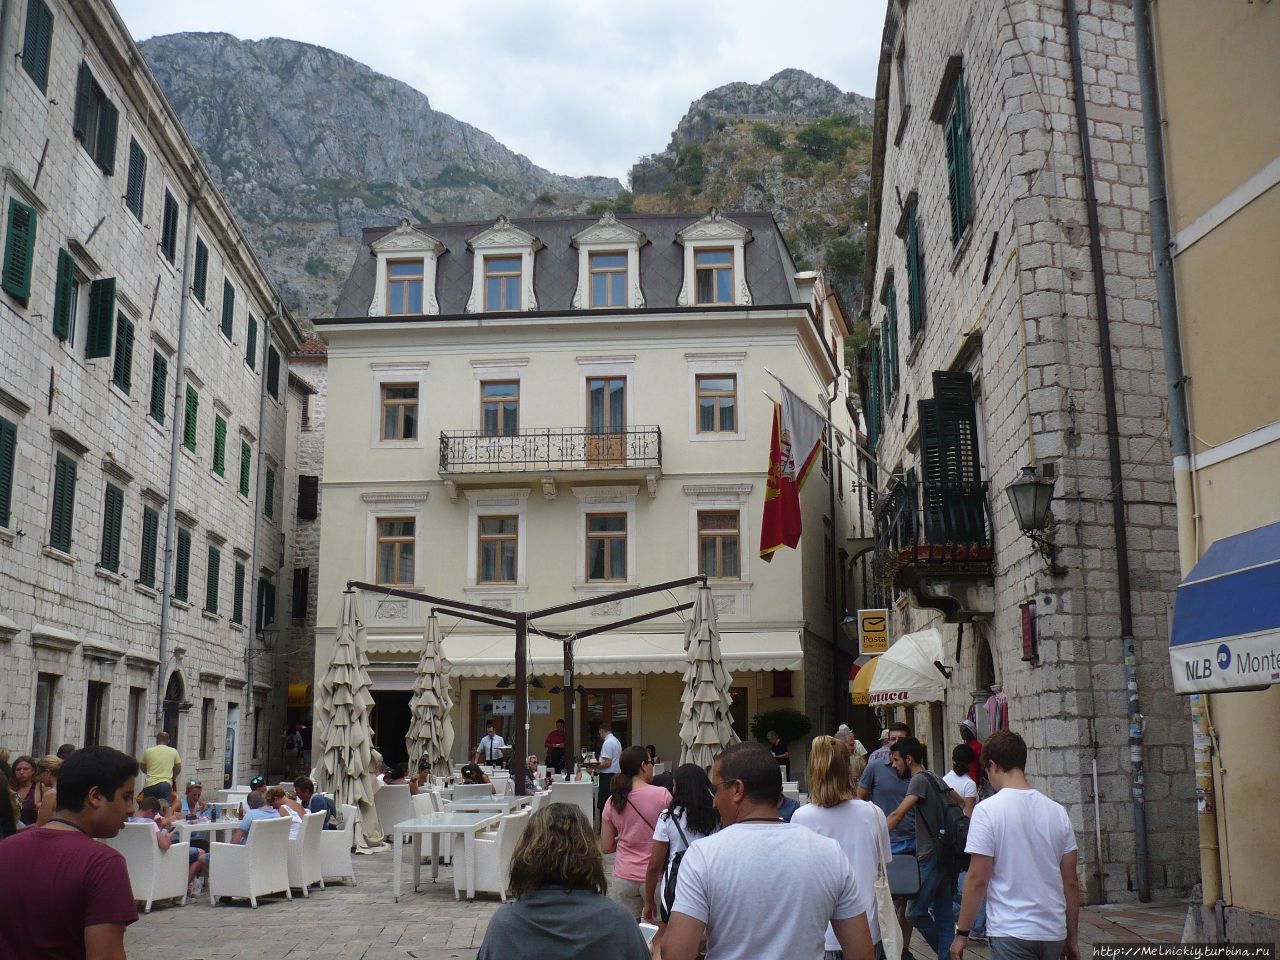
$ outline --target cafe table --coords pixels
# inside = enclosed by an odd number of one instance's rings
[[[503,815],[531,804],[533,797],[525,795],[510,795],[482,797],[454,800],[445,800],[444,805],[446,812],[477,812],[500,811]]]
[[[439,839],[441,835],[462,835],[464,842],[464,855],[467,868],[467,898],[475,899],[475,841],[477,833],[502,819],[503,810],[495,805],[491,810],[476,812],[449,811],[416,817],[395,824],[392,829],[393,845],[393,893],[395,901],[399,902],[402,866],[403,838],[408,836],[413,838],[413,889],[415,893],[421,880],[422,839],[425,834],[431,837],[431,874],[433,883],[437,880],[439,867]],[[454,852],[456,858],[457,850],[455,845]]]
[[[229,843],[231,833],[240,826],[240,819],[220,819],[216,821],[205,820],[201,819],[194,821],[183,820],[175,821],[174,825],[182,840],[189,842],[193,833],[205,833],[210,834],[210,838]]]

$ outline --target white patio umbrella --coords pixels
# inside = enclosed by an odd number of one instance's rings
[[[418,770],[419,758],[427,758],[431,775],[447,776],[451,770],[449,759],[454,737],[453,725],[448,712],[452,705],[448,682],[448,661],[443,658],[437,616],[433,613],[428,620],[410,704],[411,723],[405,740],[411,769]]]
[[[377,787],[372,756],[372,734],[368,716],[373,705],[368,665],[366,629],[357,616],[355,591],[348,590],[343,593],[341,612],[331,659],[317,691],[317,709],[314,735],[320,751],[317,772],[319,790],[332,793],[336,807],[351,803],[359,809],[360,827],[355,834],[357,852],[372,853],[386,848],[373,804],[373,795]]]
[[[947,664],[942,635],[938,629],[931,628],[904,635],[891,645],[888,652],[880,656],[868,688],[867,703],[871,706],[888,706],[940,701],[944,699],[947,679],[935,664]]]
[[[685,646],[688,663],[685,672],[680,715],[681,763],[695,763],[709,771],[717,756],[728,746],[739,741],[732,728],[730,691],[732,678],[723,666],[714,604],[710,590],[703,586],[698,589],[691,617],[686,627]]]

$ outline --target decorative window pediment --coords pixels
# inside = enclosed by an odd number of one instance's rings
[[[571,238],[572,245],[579,250],[578,282],[572,305],[576,309],[624,306],[628,308],[641,308],[646,305],[640,283],[639,266],[639,249],[648,242],[645,234],[624,223],[618,221],[612,211],[607,211],[599,221],[577,232]],[[611,285],[612,281],[602,270],[593,268],[593,255],[598,262],[611,254],[625,256],[625,303],[619,303]]]
[[[505,215],[500,215],[492,226],[467,240],[467,246],[473,253],[473,286],[466,308],[466,313],[485,312],[493,308],[486,303],[486,259],[520,258],[519,301],[517,306],[504,299],[502,306],[496,309],[528,311],[537,310],[537,303],[534,288],[534,254],[544,246],[538,237],[512,224]]]
[[[684,279],[677,305],[684,306],[729,302],[738,305],[751,305],[752,299],[745,272],[744,247],[753,238],[749,229],[721,215],[717,209],[712,208],[709,214],[677,232],[675,240],[684,247]],[[732,300],[715,299],[711,300],[699,296],[699,285],[697,255],[700,250],[707,253],[718,250],[729,251],[733,273],[732,286]]]
[[[437,260],[447,248],[441,241],[412,226],[409,220],[402,218],[396,228],[371,244],[371,249],[377,259],[376,284],[369,311],[369,316],[431,314],[439,314],[439,305],[435,293]],[[414,268],[420,263],[420,271]]]

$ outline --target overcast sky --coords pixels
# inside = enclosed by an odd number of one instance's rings
[[[611,0],[475,0],[451,3],[391,0],[365,4],[342,0],[220,0],[216,3],[163,0],[115,0],[135,39],[183,31],[224,31],[249,40],[275,36],[331,47],[427,94],[434,108],[478,127],[540,165],[563,175],[605,174],[623,178],[637,156],[661,149],[691,101],[718,85],[737,80],[758,82],[785,67],[799,67],[846,90],[872,96],[886,0],[710,0],[701,4],[663,0],[626,4]]]

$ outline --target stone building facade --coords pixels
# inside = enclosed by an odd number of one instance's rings
[[[876,543],[873,564],[897,636],[934,624],[942,631],[951,673],[944,703],[901,709],[930,740],[932,765],[945,767],[959,722],[974,706],[981,733],[990,724],[983,706],[996,693],[1007,697],[1009,724],[1028,740],[1032,781],[1067,806],[1079,838],[1081,879],[1089,901],[1183,894],[1198,880],[1186,705],[1172,693],[1167,666],[1167,610],[1179,567],[1159,325],[1156,317],[1132,18],[1129,3],[1094,0],[1077,20],[1096,196],[1101,276],[1091,266],[1091,230],[1074,94],[1070,35],[1061,4],[1029,0],[1007,4],[915,0],[889,3],[878,77],[865,311],[872,331],[862,375],[875,469]],[[1053,521],[1037,547],[1020,529],[1005,490],[1031,464],[1034,478],[1054,484]],[[1097,290],[1104,284],[1108,314],[1121,480],[1111,470]],[[1132,625],[1125,639],[1113,493],[1123,494]],[[1134,803],[1144,812],[1149,863],[1138,862]],[[1129,689],[1138,696],[1140,742],[1130,745]],[[1133,798],[1133,756],[1141,760],[1137,802]],[[1125,657],[1136,666],[1130,689]]]
[[[183,773],[215,786],[265,768],[264,707],[273,687],[270,666],[256,650],[255,627],[272,621],[290,514],[286,513],[288,358],[301,337],[111,4],[29,0],[5,6],[0,63],[4,283],[0,299],[0,599],[0,742],[16,752],[51,752],[62,742],[107,744],[135,753],[149,745],[158,726],[169,730],[184,761]]]

